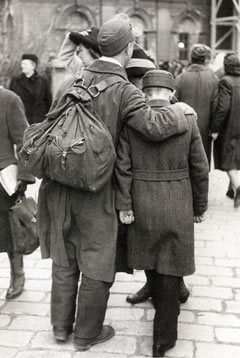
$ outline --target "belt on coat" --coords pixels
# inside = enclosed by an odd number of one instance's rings
[[[189,177],[189,172],[188,168],[183,168],[185,169],[169,170],[157,171],[145,170],[137,169],[133,169],[132,173],[133,177],[134,180],[149,181],[172,181],[177,180],[188,179]]]

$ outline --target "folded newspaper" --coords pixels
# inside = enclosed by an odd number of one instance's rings
[[[7,193],[10,197],[11,196],[15,193],[17,185],[17,175],[18,171],[17,166],[16,164],[12,164],[0,171],[0,182],[4,189]]]

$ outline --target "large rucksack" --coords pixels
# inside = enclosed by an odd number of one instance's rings
[[[113,171],[116,155],[112,136],[103,121],[91,112],[91,108],[92,98],[97,96],[107,88],[117,82],[122,81],[121,77],[115,76],[88,87],[84,87],[84,78],[81,77],[76,80],[61,102],[61,106],[55,108],[54,112],[50,112],[47,119],[43,122],[39,124],[34,124],[27,128],[24,134],[23,146],[20,152],[20,160],[30,173],[39,178],[47,177],[52,180],[71,187],[87,191],[96,192],[100,190],[109,180]]]

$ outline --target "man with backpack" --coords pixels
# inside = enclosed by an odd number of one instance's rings
[[[111,177],[100,191],[94,192],[80,190],[53,180],[46,179],[42,182],[39,193],[38,221],[40,242],[43,258],[51,257],[53,261],[52,278],[51,316],[55,339],[64,342],[72,331],[75,320],[74,340],[75,348],[81,352],[96,344],[110,339],[114,334],[114,329],[110,326],[103,326],[109,295],[109,290],[114,280],[117,233],[118,222],[115,207],[115,193],[114,182]],[[177,104],[165,108],[158,113],[151,110],[140,91],[127,80],[125,68],[132,55],[134,39],[131,25],[127,17],[118,17],[107,22],[101,27],[98,38],[101,52],[103,56],[84,70],[82,84],[86,90],[92,97],[90,108],[93,114],[103,121],[110,133],[116,148],[121,127],[125,123],[139,132],[141,136],[149,140],[159,141],[174,135],[187,131],[188,127],[184,113],[193,112],[191,108],[184,104]],[[52,105],[51,112],[64,105],[65,95],[77,80],[77,74],[60,88]],[[82,274],[81,283],[78,291],[80,271]],[[92,166],[91,162],[84,165]]]

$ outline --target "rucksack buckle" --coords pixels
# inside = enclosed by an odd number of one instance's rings
[[[100,92],[96,85],[93,85],[89,87],[88,90],[89,94],[94,98],[98,96]]]
[[[84,78],[81,77],[77,79],[73,85],[73,87],[79,87],[85,89],[86,89],[85,85],[84,84]]]

